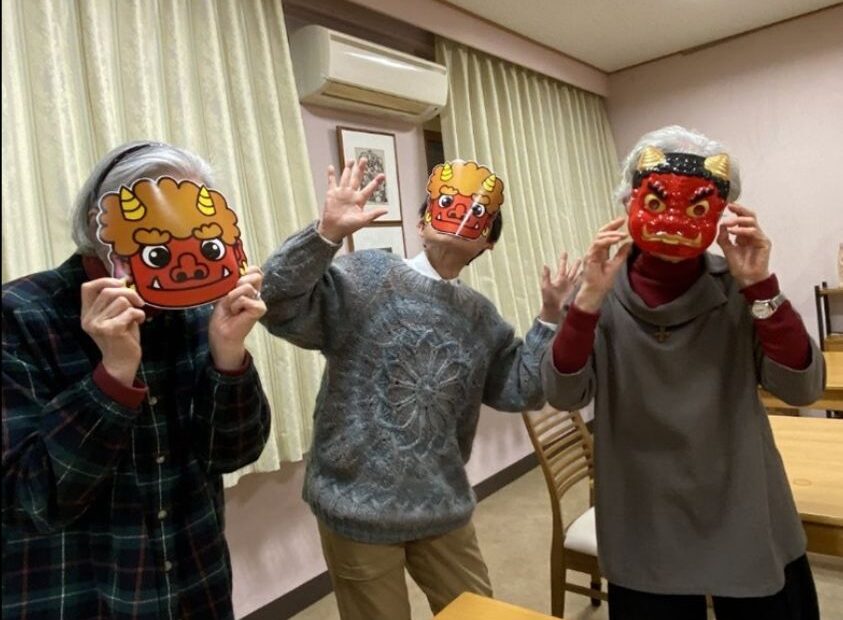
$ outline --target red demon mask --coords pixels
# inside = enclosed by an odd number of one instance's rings
[[[646,147],[642,153],[633,181],[633,189],[629,204],[629,231],[635,243],[646,253],[678,259],[687,259],[701,255],[714,240],[717,234],[718,221],[726,205],[729,188],[728,155],[722,154],[707,158],[683,153],[664,153],[652,147]]]
[[[220,193],[189,181],[178,182],[168,177],[163,177],[155,181],[145,179],[135,182],[131,189],[123,186],[119,193],[109,193],[102,198],[99,219],[99,239],[110,246],[113,264],[119,260],[128,264],[132,281],[140,297],[150,305],[163,308],[186,308],[211,302],[224,296],[233,289],[247,267],[236,216]]]
[[[428,182],[428,207],[424,220],[439,232],[454,235],[467,240],[474,240],[489,236],[494,219],[498,215],[503,199],[503,183],[491,170],[476,163],[457,160],[435,166]]]

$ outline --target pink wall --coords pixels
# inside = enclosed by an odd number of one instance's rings
[[[610,75],[609,115],[620,156],[624,156],[644,132],[673,122],[698,130],[725,143],[740,161],[743,185],[740,202],[758,211],[760,224],[773,241],[772,265],[786,294],[791,298],[813,335],[817,330],[812,287],[824,280],[836,284],[838,247],[843,240],[843,196],[840,191],[843,157],[843,6],[791,21],[690,54],[675,56]]]
[[[316,522],[308,506],[300,499],[305,463],[286,463],[280,471],[267,474],[256,474],[243,477],[235,487],[226,490],[226,536],[229,544],[234,578],[234,608],[236,617],[240,618],[266,605],[326,570],[316,528]]]

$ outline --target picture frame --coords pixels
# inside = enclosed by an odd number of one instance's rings
[[[401,223],[402,217],[396,142],[395,134],[341,126],[337,126],[338,148],[341,170],[348,160],[356,160],[363,156],[367,157],[369,164],[361,186],[365,185],[377,174],[383,172],[386,177],[384,183],[380,186],[367,204],[365,209],[387,209],[387,213],[376,221],[383,223]]]
[[[374,223],[355,232],[347,237],[348,252],[371,249],[378,249],[394,253],[403,258],[407,258],[406,242],[402,224],[396,224]]]

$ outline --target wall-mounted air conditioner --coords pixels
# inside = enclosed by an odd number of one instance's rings
[[[416,122],[424,122],[438,113],[447,100],[447,69],[443,66],[317,25],[310,25],[297,30],[290,38],[290,48],[300,102],[379,115],[386,115]]]

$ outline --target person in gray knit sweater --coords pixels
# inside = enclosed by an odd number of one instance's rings
[[[583,282],[543,363],[543,378],[549,402],[560,409],[577,409],[594,399],[596,523],[600,569],[609,581],[609,608],[611,620],[705,620],[705,594],[712,595],[717,620],[816,620],[819,616],[816,593],[806,554],[806,540],[766,413],[758,394],[758,384],[792,406],[809,405],[821,395],[824,385],[824,358],[770,271],[771,244],[753,211],[733,202],[739,194],[739,176],[735,163],[718,143],[680,127],[669,127],[645,135],[627,158],[617,195],[629,214],[630,245],[622,217],[603,227],[585,255]],[[722,257],[704,251],[715,239],[723,251]],[[626,243],[611,257],[611,247]]]
[[[320,350],[328,361],[314,411],[314,436],[302,494],[317,518],[325,557],[343,620],[402,620],[411,617],[404,568],[424,590],[434,614],[465,590],[490,596],[491,586],[471,521],[476,500],[464,467],[470,456],[481,404],[512,413],[541,407],[545,401],[540,378],[540,358],[553,336],[579,265],[568,268],[564,255],[555,278],[543,268],[541,313],[522,342],[487,298],[456,280],[462,269],[484,251],[492,249],[502,229],[503,181],[473,162],[451,162],[436,167],[427,187],[430,195],[418,227],[425,250],[410,261],[380,250],[358,251],[333,259],[344,238],[385,213],[363,208],[384,177],[379,175],[361,189],[366,159],[345,166],[339,181],[332,167],[322,218],[291,237],[265,262],[262,295],[269,309],[262,322],[271,333],[303,348]]]

